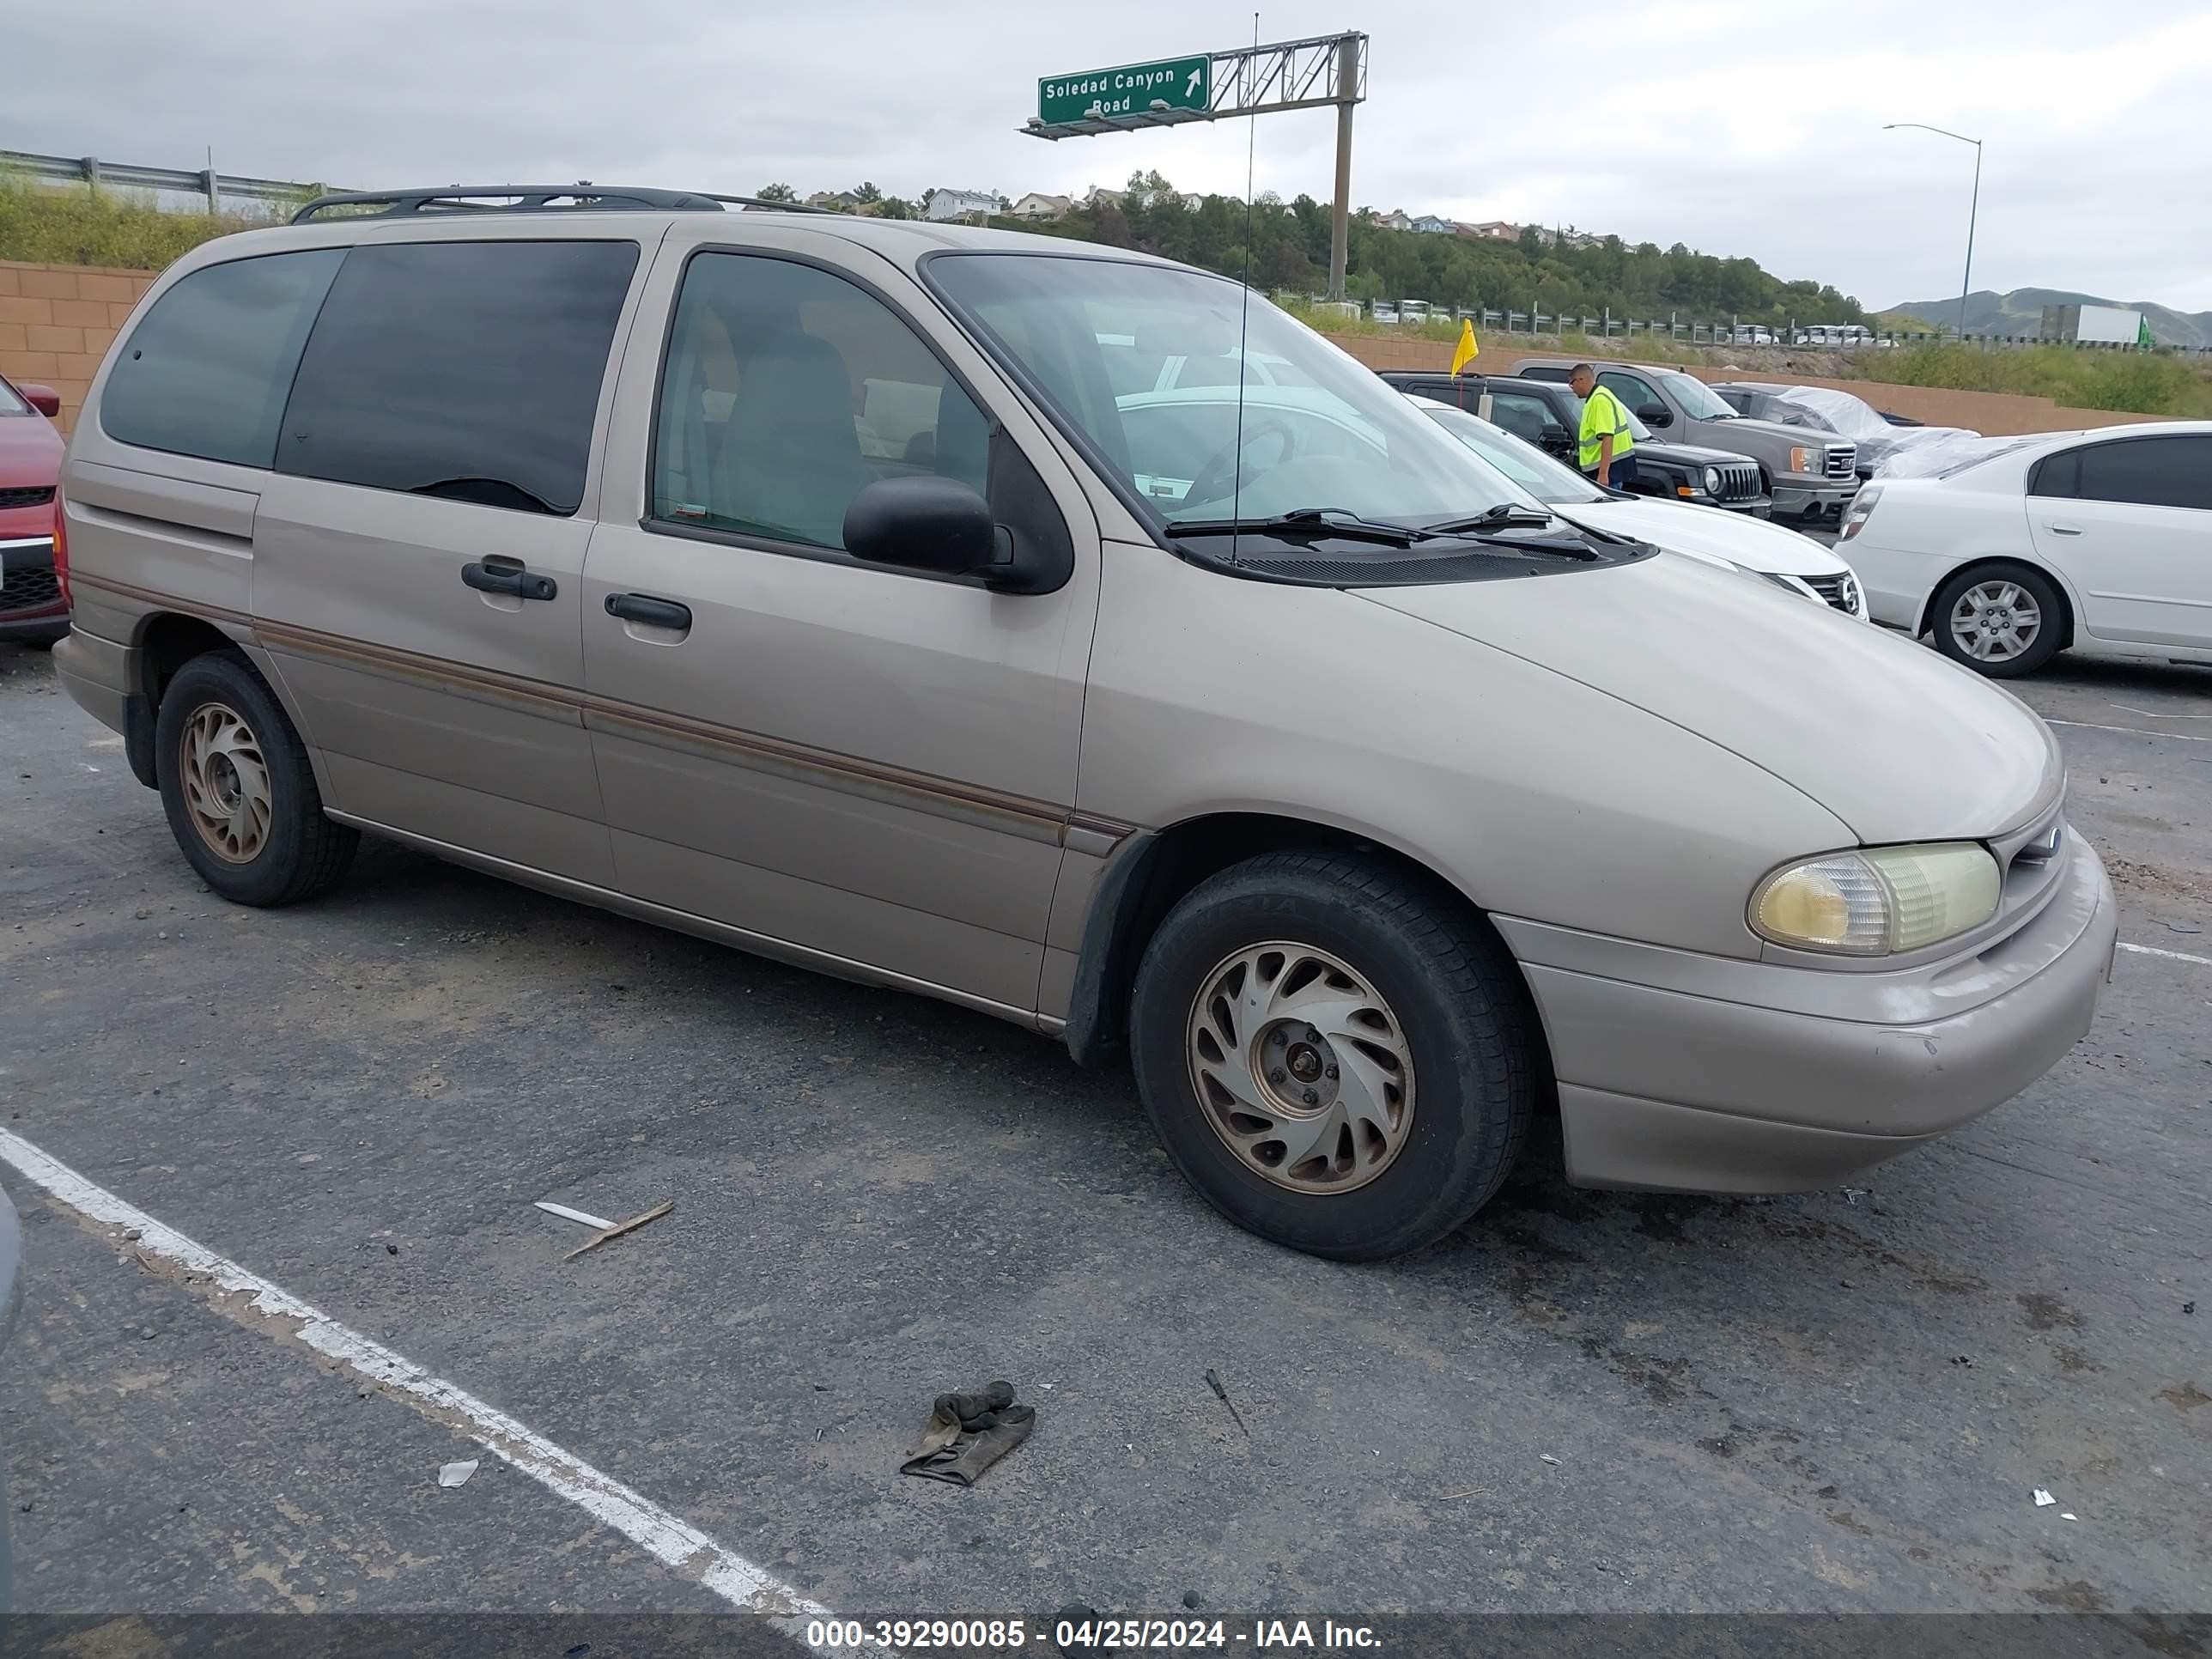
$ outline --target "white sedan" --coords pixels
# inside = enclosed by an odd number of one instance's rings
[[[1843,523],[1841,547],[1861,579],[1874,619],[1918,635],[1931,632],[1943,653],[1988,676],[2013,678],[2036,672],[2060,649],[2075,644],[2129,656],[2212,663],[2212,422],[2148,423],[2024,438],[1992,453],[1974,453],[1929,476],[1878,480],[1862,489]]]
[[[1868,615],[1863,594],[1850,565],[1821,544],[1799,532],[1744,514],[1692,503],[1606,491],[1528,442],[1468,411],[1415,394],[1410,400],[1474,453],[1542,503],[1577,524],[1748,572],[1863,620]]]

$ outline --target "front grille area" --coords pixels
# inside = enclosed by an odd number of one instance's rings
[[[38,609],[58,603],[61,596],[58,576],[50,567],[8,570],[0,580],[0,612]]]
[[[43,505],[51,501],[55,495],[54,486],[0,488],[0,510]]]
[[[1833,478],[1850,478],[1856,476],[1856,453],[1855,445],[1830,446],[1826,452],[1826,475]]]
[[[1828,605],[1855,616],[1858,607],[1858,586],[1854,574],[1846,571],[1830,575],[1812,575],[1802,579]]]
[[[1723,485],[1716,499],[1725,502],[1755,500],[1762,494],[1760,472],[1755,463],[1723,464],[1719,469]]]

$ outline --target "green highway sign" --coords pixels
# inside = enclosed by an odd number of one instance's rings
[[[1045,125],[1059,125],[1101,118],[1111,118],[1150,114],[1157,103],[1171,110],[1204,112],[1210,108],[1211,58],[1203,55],[1044,78],[1038,82],[1038,116]]]

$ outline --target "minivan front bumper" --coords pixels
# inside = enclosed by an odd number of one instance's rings
[[[2101,860],[2084,840],[2069,834],[2067,865],[2048,902],[2014,933],[1967,958],[1900,972],[1826,970],[1694,955],[1501,917],[1495,919],[1524,969],[1543,1017],[1558,1080],[1569,1180],[1580,1186],[1729,1193],[1775,1193],[1827,1185],[1898,1155],[2000,1104],[2038,1080],[2087,1031],[2114,957],[2118,909]]]

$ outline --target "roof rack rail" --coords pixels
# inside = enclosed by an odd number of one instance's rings
[[[346,216],[384,218],[452,212],[549,212],[616,210],[720,210],[722,200],[748,201],[739,198],[719,198],[704,193],[648,188],[602,186],[581,181],[566,185],[494,185],[325,194],[308,202],[295,213],[290,222],[300,225],[345,208],[375,210]]]
[[[720,204],[733,204],[744,208],[799,214],[835,216],[853,216],[838,209],[817,206],[794,200],[769,199],[753,196],[700,192],[712,201]]]

